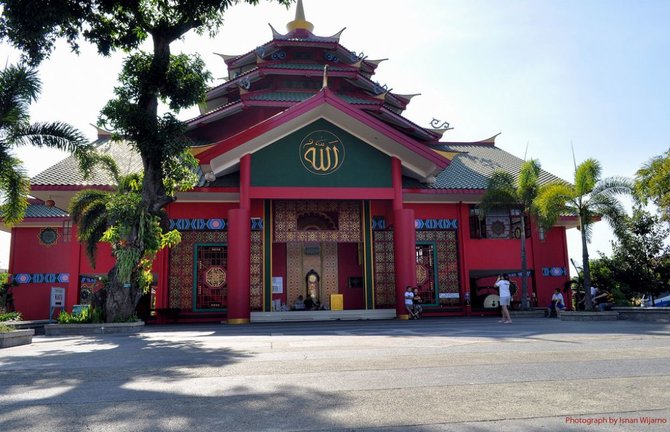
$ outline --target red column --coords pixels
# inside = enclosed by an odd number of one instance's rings
[[[403,209],[402,175],[402,162],[396,157],[392,157],[391,162],[392,184],[394,193],[393,204],[393,211]]]
[[[70,262],[68,267],[69,275],[69,283],[66,289],[66,308],[68,311],[72,311],[72,307],[78,301],[80,276],[81,244],[78,240],[77,232],[79,227],[73,226],[71,227],[70,248]]]
[[[250,322],[250,189],[251,167],[251,155],[247,154],[240,159],[240,208],[228,210],[228,288],[227,311],[227,320],[229,324],[244,324]]]
[[[229,324],[242,324],[250,322],[250,214],[248,209],[231,209],[228,213],[228,276],[227,320]]]
[[[394,211],[394,246],[395,268],[396,298],[396,313],[398,318],[403,319],[408,319],[409,317],[404,305],[404,294],[407,286],[412,286],[416,285],[416,238],[414,220],[414,210],[408,209],[400,209]]]

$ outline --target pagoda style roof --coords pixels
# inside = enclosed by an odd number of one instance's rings
[[[378,65],[386,59],[370,60],[361,52],[352,51],[340,44],[340,37],[344,29],[332,36],[318,36],[313,33],[314,26],[305,17],[302,1],[297,1],[295,20],[287,24],[288,33],[282,34],[271,26],[272,34],[271,40],[246,53],[238,55],[228,55],[220,54],[228,69],[227,81],[210,89],[200,107],[201,115],[188,121],[189,130],[196,129],[204,124],[239,115],[243,111],[265,106],[270,106],[287,109],[304,101],[316,93],[325,85],[343,99],[368,111],[379,120],[417,140],[432,143],[437,143],[442,135],[429,128],[424,128],[404,118],[402,114],[414,95],[395,94],[385,85],[375,82],[372,78]],[[260,115],[275,115],[276,111]]]

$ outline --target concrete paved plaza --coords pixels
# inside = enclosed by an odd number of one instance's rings
[[[445,318],[414,321],[371,321],[274,324],[148,327],[141,335],[107,335],[92,337],[35,337],[32,345],[0,350],[0,431],[507,431],[670,431],[670,324],[622,321],[600,322],[562,322],[555,319],[519,318],[511,325],[498,324],[494,318]]]

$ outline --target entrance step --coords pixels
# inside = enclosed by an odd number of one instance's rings
[[[394,319],[396,315],[395,309],[377,309],[373,310],[354,310],[332,311],[327,310],[319,311],[297,311],[275,312],[251,312],[251,322],[284,322],[307,321],[322,321],[345,320],[381,320]]]

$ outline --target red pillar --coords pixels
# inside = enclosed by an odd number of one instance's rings
[[[416,238],[414,220],[414,211],[410,209],[400,209],[394,211],[394,246],[395,268],[396,298],[396,313],[398,318],[403,319],[408,319],[409,317],[404,305],[404,294],[407,286],[412,286],[416,285]]]
[[[402,179],[402,162],[396,157],[391,158],[391,164],[392,184],[394,193],[393,202],[393,210],[399,210],[403,208],[403,202]]]
[[[78,227],[72,225],[71,229],[70,246],[70,262],[68,267],[69,275],[69,283],[66,289],[66,310],[71,311],[74,304],[78,303],[79,292],[80,272],[81,250],[81,244],[78,240],[78,234],[77,236]]]
[[[228,213],[228,288],[227,311],[227,320],[229,324],[244,324],[250,322],[250,215],[248,209],[231,209]]]
[[[247,154],[240,159],[240,208],[228,210],[228,288],[227,311],[227,320],[229,324],[244,324],[250,322],[250,191],[251,165],[251,155]]]

